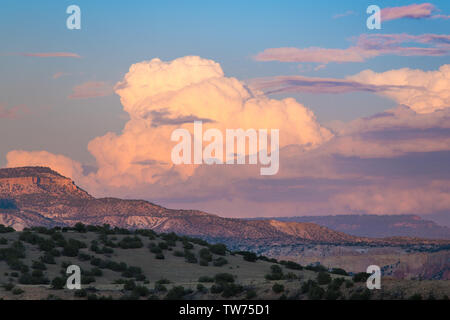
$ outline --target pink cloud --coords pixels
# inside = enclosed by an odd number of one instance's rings
[[[97,82],[91,81],[75,86],[71,95],[68,96],[69,99],[84,99],[91,98],[108,96],[112,94],[113,92],[112,86],[104,82]]]
[[[404,18],[419,19],[425,18],[442,19],[449,19],[450,16],[442,15],[433,15],[433,12],[437,11],[437,7],[430,3],[423,3],[421,4],[413,4],[405,6],[393,7],[389,7],[381,10],[381,17],[383,21],[395,20]]]
[[[333,17],[333,19],[343,18],[344,17],[352,15],[356,15],[355,11],[349,10],[344,13],[340,14],[335,14]]]
[[[27,106],[23,105],[17,105],[9,109],[1,105],[0,106],[0,119],[15,119],[25,114],[29,114],[29,110]]]
[[[256,55],[255,60],[260,61],[302,62],[308,62],[326,64],[332,62],[342,63],[347,62],[362,62],[368,59],[382,55],[417,56],[444,56],[450,54],[450,35],[426,34],[420,35],[398,34],[379,34],[369,35],[363,34],[357,40],[356,45],[343,49],[335,49],[315,47],[303,48],[297,48],[287,47],[266,49],[262,52]],[[405,43],[415,43],[423,45],[428,45],[428,47],[420,46],[401,46]]]

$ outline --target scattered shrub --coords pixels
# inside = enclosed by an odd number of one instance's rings
[[[284,290],[284,286],[280,284],[276,283],[272,286],[272,291],[278,294],[278,293],[282,293]]]

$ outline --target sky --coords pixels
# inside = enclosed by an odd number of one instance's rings
[[[146,199],[169,207],[199,209],[229,217],[282,216],[332,214],[419,214],[448,224],[450,219],[450,121],[450,1],[370,1],[134,1],[106,3],[102,1],[15,1],[3,0],[0,13],[0,166],[47,165],[74,179],[76,183],[95,195]],[[175,143],[169,137],[178,126],[192,131],[192,119],[205,119],[205,128],[280,129],[280,170],[276,175],[261,177],[254,165],[186,165],[174,166],[169,155]],[[374,3],[381,8],[381,29],[368,30],[366,8]],[[69,5],[78,5],[81,11],[81,30],[69,30],[66,25]]]

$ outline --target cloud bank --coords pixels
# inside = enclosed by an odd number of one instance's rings
[[[440,108],[448,102],[448,65],[434,71],[402,69],[373,74],[368,70],[340,82],[349,91],[356,82],[366,90],[388,95],[399,102],[410,102],[410,106],[402,105],[371,117],[355,120],[332,132],[319,124],[311,111],[292,98],[278,100],[269,98],[260,91],[248,87],[239,80],[225,76],[219,64],[213,61],[196,57],[186,57],[167,62],[156,59],[133,64],[123,79],[114,88],[130,118],[120,134],[110,132],[91,141],[87,147],[96,160],[98,171],[85,174],[82,164],[65,156],[42,151],[11,151],[7,156],[8,166],[47,165],[74,179],[82,187],[98,196],[115,196],[147,199],[174,208],[195,208],[227,216],[259,216],[356,213],[398,214],[403,213],[430,214],[450,209],[450,108]],[[173,167],[170,160],[170,151],[174,144],[169,138],[173,129],[180,127],[192,131],[192,119],[203,119],[205,128],[280,128],[280,172],[274,177],[260,177],[258,167],[249,165],[229,166],[195,166]],[[300,86],[324,85],[320,80],[314,79]],[[408,94],[396,93],[397,86],[401,86],[402,90],[411,90]],[[416,99],[409,101],[409,95],[415,95]]]
[[[356,44],[350,47],[343,49],[335,49],[315,47],[303,48],[284,47],[282,48],[269,48],[260,53],[255,56],[255,60],[260,61],[272,61],[306,63],[306,62],[326,64],[331,63],[362,62],[368,59],[384,55],[411,56],[447,56],[450,52],[450,35],[426,34],[420,35],[398,34],[376,34],[370,35],[364,34],[357,38]],[[409,43],[414,43],[419,44],[416,46],[404,46]]]

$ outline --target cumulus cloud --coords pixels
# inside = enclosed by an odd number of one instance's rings
[[[301,76],[281,76],[269,78],[265,78],[253,79],[249,81],[249,85],[258,90],[262,90],[267,94],[302,92],[311,93],[330,93],[334,94],[352,92],[370,92],[379,94],[387,97],[395,101],[399,104],[406,105],[419,113],[429,113],[441,109],[450,107],[450,65],[443,65],[438,70],[426,71],[406,68],[377,73],[371,70],[366,70],[345,79],[309,77]]]
[[[248,87],[239,80],[225,76],[219,64],[199,57],[186,57],[167,62],[156,59],[132,65],[123,79],[114,88],[130,118],[120,133],[110,132],[91,141],[87,147],[96,160],[98,169],[86,175],[80,163],[64,156],[41,151],[13,151],[7,154],[8,166],[47,165],[74,179],[81,186],[97,196],[116,196],[132,198],[145,198],[169,207],[201,209],[226,216],[263,216],[360,212],[373,213],[419,213],[426,214],[450,209],[448,199],[450,151],[450,108],[437,108],[435,104],[432,112],[421,112],[420,105],[401,106],[370,117],[353,121],[332,132],[318,124],[312,112],[292,98],[279,100],[271,99],[258,90]],[[250,165],[228,166],[173,166],[170,157],[171,150],[175,143],[169,139],[174,128],[182,127],[192,132],[192,123],[195,119],[204,121],[204,128],[244,128],[280,128],[280,172],[274,177],[260,177],[258,167]],[[392,86],[407,86],[406,90],[421,90],[421,95],[440,96],[439,101],[445,101],[444,88],[448,88],[447,66],[436,71],[412,73],[405,77],[398,75],[418,70],[400,69],[392,76],[387,73],[373,84],[363,71],[357,78],[342,79],[342,86],[350,90],[354,83],[362,84],[365,90],[381,93],[395,91]],[[313,84],[301,82],[302,86],[324,85],[321,80],[313,79]],[[392,97],[400,101],[406,97]]]
[[[420,4],[413,4],[405,6],[383,8],[381,11],[381,17],[382,21],[386,21],[400,19],[404,18],[419,19],[427,18],[440,19],[449,19],[450,17],[445,15],[438,14],[434,15],[434,12],[439,11],[434,4],[428,3],[424,3]]]
[[[333,62],[337,63],[354,62],[362,62],[368,59],[383,55],[414,56],[444,56],[449,54],[450,50],[450,35],[426,34],[420,35],[398,34],[380,34],[368,35],[364,34],[357,38],[356,45],[343,49],[335,49],[315,47],[303,48],[284,47],[282,48],[269,48],[258,54],[254,57],[258,61],[267,61],[298,62],[303,63],[308,62],[325,64]],[[417,46],[404,46],[405,43],[415,43],[420,44]]]
[[[104,82],[97,82],[91,81],[75,86],[72,91],[72,94],[67,97],[70,99],[84,99],[91,98],[108,96],[113,94],[112,86]]]
[[[70,177],[76,180],[81,180],[83,183],[83,172],[81,164],[63,155],[58,155],[44,151],[33,151],[15,150],[8,153],[6,157],[7,159],[7,167],[37,166],[48,166],[59,173],[65,176]]]
[[[124,187],[134,188],[160,180],[169,181],[175,177],[186,179],[194,174],[197,167],[193,165],[173,166],[171,159],[171,152],[175,143],[171,141],[171,132],[180,127],[192,132],[193,120],[202,120],[204,129],[217,128],[223,133],[228,129],[280,129],[280,147],[295,143],[308,148],[314,148],[333,137],[329,130],[320,126],[311,110],[291,98],[275,100],[254,92],[237,79],[226,77],[218,63],[198,57],[185,57],[168,62],[155,59],[132,65],[122,81],[115,86],[115,92],[119,95],[125,111],[131,116],[120,134],[110,132],[94,139],[88,145],[88,149],[96,159],[98,168],[95,178],[104,185],[117,188]],[[89,85],[74,91],[73,98],[92,96],[91,87],[95,93],[98,87]],[[42,164],[49,160],[47,153],[40,161],[42,154],[35,154],[28,156],[24,153],[19,153],[14,158],[24,157],[24,163],[31,159]]]
[[[428,113],[440,109],[450,107],[450,65],[443,65],[438,70],[432,71],[427,71],[405,68],[378,73],[368,70],[347,78],[350,80],[369,85],[382,86],[405,86],[401,90],[391,89],[384,90],[380,93],[394,100],[400,104],[404,104],[409,106],[418,113]]]

